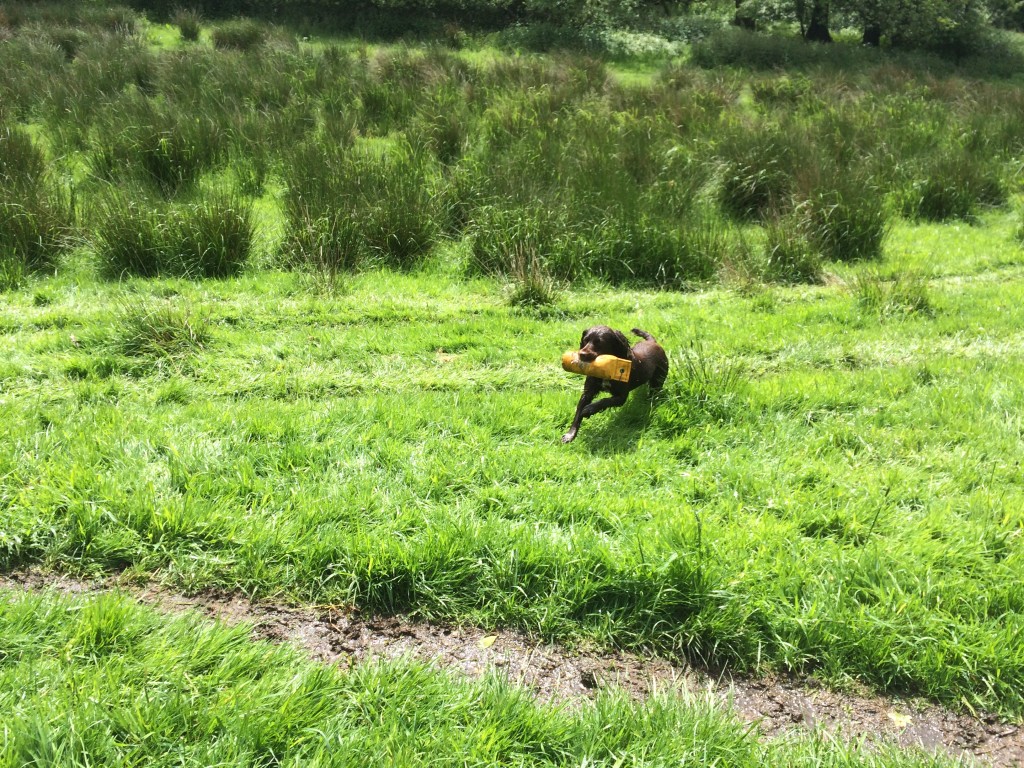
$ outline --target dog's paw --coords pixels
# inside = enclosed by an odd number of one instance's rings
[[[572,442],[576,436],[576,432],[572,431],[563,435],[561,442],[565,444]]]

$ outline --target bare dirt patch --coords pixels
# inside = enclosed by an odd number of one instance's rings
[[[640,699],[656,691],[710,692],[768,738],[802,730],[820,729],[844,739],[891,743],[975,760],[981,764],[1003,767],[1024,766],[1024,728],[989,715],[972,716],[945,709],[920,700],[832,691],[809,679],[779,678],[712,677],[705,672],[661,659],[626,653],[571,652],[512,631],[488,632],[472,627],[452,627],[394,617],[367,617],[334,607],[299,607],[254,602],[242,596],[207,593],[189,598],[156,585],[139,586],[120,582],[113,577],[93,582],[29,570],[0,576],[0,590],[48,590],[86,594],[115,589],[166,612],[196,611],[227,624],[252,624],[254,637],[301,646],[313,659],[326,663],[348,665],[377,659],[414,658],[474,677],[490,669],[505,673],[510,680],[534,690],[540,699],[570,704],[591,699],[602,687],[613,685]]]

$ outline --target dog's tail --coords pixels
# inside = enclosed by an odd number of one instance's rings
[[[646,340],[651,341],[657,341],[652,335],[645,331],[641,330],[637,328],[633,328],[632,333]]]

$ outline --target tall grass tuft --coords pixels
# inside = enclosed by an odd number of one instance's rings
[[[806,143],[801,144],[793,132],[781,126],[738,124],[725,134],[717,151],[720,164],[717,200],[724,211],[740,221],[758,220],[785,212],[791,208],[796,185],[794,169],[804,163],[813,162],[813,148]]]
[[[759,271],[759,276],[772,282],[797,283],[815,283],[820,281],[822,273],[821,255],[808,236],[807,220],[797,213],[770,219],[764,224],[764,260]]]
[[[126,276],[153,277],[166,270],[171,256],[167,250],[168,236],[166,232],[168,224],[158,205],[131,190],[119,190],[109,194],[97,203],[90,217],[93,221],[93,247],[100,261],[102,273],[108,277],[119,278]]]
[[[440,236],[441,197],[436,190],[437,179],[434,161],[424,152],[415,150],[407,141],[382,144],[359,144],[347,149],[324,150],[316,144],[308,143],[299,148],[285,164],[288,187],[284,203],[290,231],[285,249],[293,261],[320,257],[316,254],[331,253],[330,260],[339,266],[347,263],[353,266],[376,262],[403,268],[412,267]]]
[[[0,127],[0,289],[6,289],[19,283],[28,273],[51,268],[59,255],[69,247],[74,223],[74,205],[67,190],[50,182],[46,175],[46,160],[42,151],[25,131],[18,128]]]
[[[906,217],[931,221],[943,221],[951,219],[970,219],[976,216],[982,207],[1005,204],[1008,194],[1002,178],[1001,166],[990,159],[977,157],[966,151],[954,151],[950,153],[931,154],[924,160],[923,166],[909,188],[902,196],[902,212]]]
[[[726,260],[730,245],[726,229],[717,217],[698,212],[682,220],[671,221],[665,218],[643,215],[610,215],[595,228],[584,243],[582,263],[565,270],[567,274],[576,277],[592,274],[616,284],[628,283],[676,288],[685,288],[712,278],[721,264]]]
[[[511,262],[507,275],[510,283],[506,290],[506,299],[509,305],[516,307],[534,309],[550,307],[556,304],[560,290],[559,283],[551,274],[538,251],[536,243],[528,240],[512,243],[510,247]]]
[[[746,383],[740,366],[727,358],[711,352],[703,342],[698,340],[685,349],[670,356],[671,375],[663,392],[664,401],[657,410],[656,425],[670,434],[681,433],[699,424],[724,422],[732,418],[739,410]]]
[[[202,14],[198,9],[190,7],[180,7],[175,9],[172,15],[172,22],[178,29],[182,40],[189,42],[195,42],[199,40],[202,24]]]
[[[94,212],[95,226],[94,248],[102,266],[101,271],[109,277],[171,275],[193,277],[224,277],[239,273],[252,255],[255,230],[251,208],[239,200],[217,197],[183,205],[173,205],[148,199],[131,190],[120,190],[106,196]]]
[[[23,128],[12,127],[0,127],[0,180],[4,187],[26,190],[36,188],[41,185],[46,167],[46,160],[42,151]]]
[[[363,239],[358,220],[346,212],[325,213],[315,217],[307,208],[294,210],[283,254],[286,266],[305,269],[329,292],[335,292],[342,283],[345,274],[352,272],[365,263],[366,255],[363,245]]]
[[[251,206],[241,200],[224,196],[218,196],[178,207],[174,212],[173,234],[175,239],[173,245],[181,260],[183,274],[204,277],[226,277],[238,274],[250,259],[254,248],[255,225]]]
[[[825,259],[845,262],[881,258],[885,241],[891,229],[891,225],[884,195],[873,179],[852,170],[836,171],[836,176],[812,190],[807,199],[800,204],[800,213],[805,220],[809,237]]]
[[[193,312],[189,307],[182,307],[161,299],[151,304],[136,299],[128,302],[117,319],[114,331],[114,347],[119,353],[132,357],[178,358],[203,349],[209,339],[209,317]]]
[[[871,60],[871,52],[861,51],[851,46],[829,46],[809,44],[795,36],[764,34],[736,28],[724,28],[716,30],[693,44],[691,50],[691,60],[696,66],[708,69],[733,66],[761,70],[823,66],[844,69]]]
[[[228,49],[246,52],[254,51],[262,47],[269,37],[269,32],[266,26],[257,21],[250,19],[237,19],[220,24],[212,30],[211,35],[214,46],[218,49]]]
[[[881,318],[897,318],[917,315],[932,316],[935,312],[935,305],[926,279],[918,273],[906,272],[897,272],[887,278],[876,271],[868,270],[858,272],[853,282],[852,288],[857,305],[862,311],[876,315]]]
[[[223,126],[209,115],[190,113],[164,101],[155,101],[140,94],[128,92],[120,101],[118,113],[105,114],[89,162],[92,172],[101,179],[118,180],[126,175],[150,182],[166,196],[172,196],[183,187],[193,185],[203,172],[210,170],[222,159],[227,145],[227,136]]]

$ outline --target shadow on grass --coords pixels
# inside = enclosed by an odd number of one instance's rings
[[[614,455],[634,452],[641,438],[646,432],[652,421],[654,410],[664,399],[662,394],[643,391],[633,393],[622,407],[607,411],[585,420],[581,426],[579,438],[591,453],[597,455]]]

